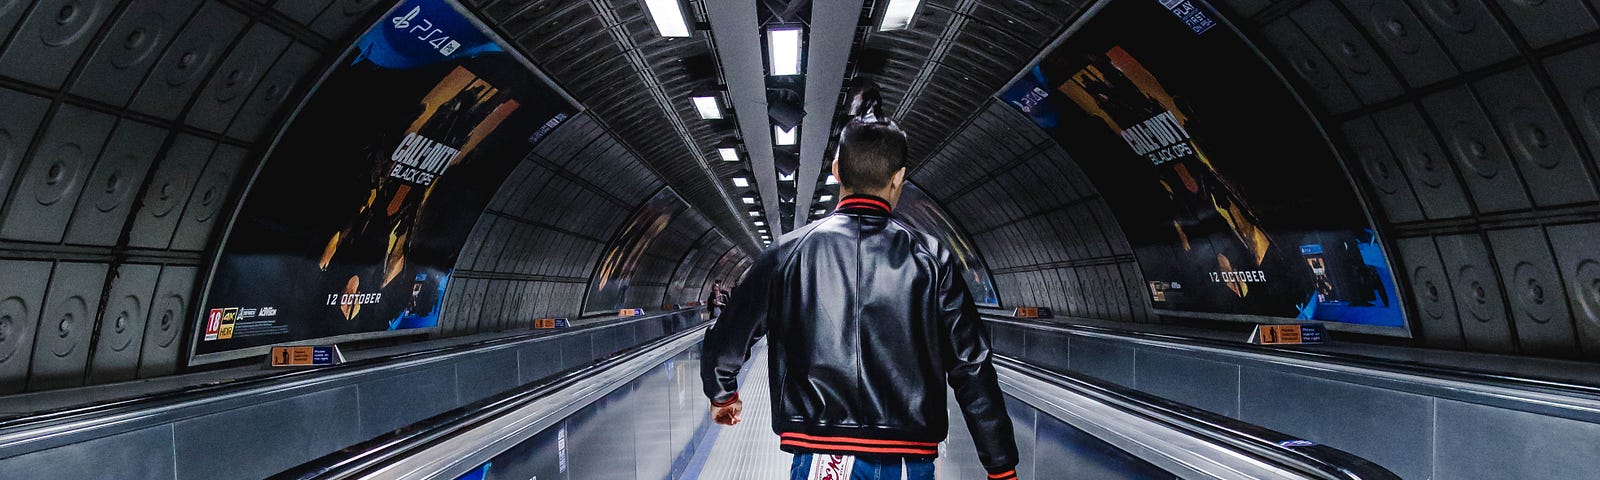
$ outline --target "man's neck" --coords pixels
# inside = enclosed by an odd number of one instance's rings
[[[839,194],[841,199],[854,195],[866,195],[878,198],[887,202],[892,210],[898,202],[898,198],[893,193],[891,189],[877,189],[868,191],[866,190],[854,190],[845,188],[841,185]]]

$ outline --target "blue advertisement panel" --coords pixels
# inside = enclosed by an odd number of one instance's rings
[[[964,273],[964,279],[976,303],[984,306],[999,307],[999,300],[989,273],[973,242],[963,234],[957,223],[929,196],[913,184],[907,182],[893,214],[910,224],[919,231],[935,236],[954,253]]]
[[[1335,328],[1390,335],[1409,336],[1390,263],[1372,223],[1336,153],[1311,116],[1274,71],[1233,29],[1222,27],[1210,9],[1196,0],[1112,0],[1002,94],[1002,98],[1051,134],[1096,185],[1126,233],[1147,283],[1149,299],[1160,314],[1247,321],[1268,317],[1335,322]]]
[[[435,327],[456,258],[470,230],[506,177],[537,143],[578,109],[504,45],[445,0],[406,0],[365,32],[301,107],[258,170],[216,260],[193,345],[196,358],[228,352],[238,356],[266,345],[378,335]]]

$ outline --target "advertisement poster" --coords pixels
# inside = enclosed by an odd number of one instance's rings
[[[674,218],[688,209],[687,204],[670,188],[663,188],[643,205],[619,230],[608,246],[591,281],[585,303],[585,314],[614,313],[623,308],[656,308],[660,305],[624,305],[627,291],[633,275],[643,256],[666,229]]]
[[[962,233],[958,226],[943,209],[918,187],[907,182],[893,214],[920,231],[934,236],[954,253],[964,272],[965,281],[976,304],[984,306],[999,307],[999,301],[990,276],[974,244]]]
[[[252,183],[217,259],[194,345],[196,357],[280,343],[435,327],[455,260],[470,230],[508,173],[544,137],[578,109],[493,38],[443,0],[407,0],[371,28],[320,84],[281,136]]]
[[[1390,265],[1372,223],[1333,150],[1307,112],[1262,59],[1232,29],[1215,27],[1211,12],[1187,1],[1112,0],[1001,96],[1046,129],[1082,167],[1126,230],[1155,309],[1167,315],[1250,321],[1265,317],[1339,322],[1347,330],[1409,336]]]

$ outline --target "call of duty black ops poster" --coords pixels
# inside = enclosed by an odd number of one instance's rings
[[[1109,0],[1108,4],[1003,94],[1003,99],[1050,132],[1097,186],[1131,241],[1153,306],[1166,315],[1242,320],[1260,316],[1339,322],[1356,331],[1408,336],[1392,272],[1376,233],[1335,153],[1308,114],[1265,63],[1233,30],[1218,27],[1212,11],[1191,0]]]
[[[410,0],[401,3],[363,35],[352,50],[319,85],[283,133],[251,185],[217,261],[194,344],[196,356],[279,343],[348,335],[435,327],[456,258],[466,237],[507,175],[543,137],[578,110],[564,97],[444,0]]]

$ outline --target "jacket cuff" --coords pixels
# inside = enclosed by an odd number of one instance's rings
[[[996,471],[992,470],[988,471],[987,479],[992,480],[1019,480],[1014,467],[1011,468],[1008,468],[1002,471]]]
[[[734,403],[739,400],[739,396],[737,392],[734,392],[730,397],[720,402],[715,399],[711,399],[711,405],[715,407],[725,407]]]

